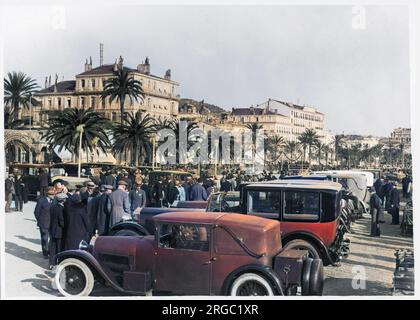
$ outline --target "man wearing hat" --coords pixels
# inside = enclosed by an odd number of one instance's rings
[[[99,235],[107,235],[109,231],[110,226],[110,222],[112,207],[110,196],[114,188],[110,185],[102,185],[104,190],[101,195],[97,197],[97,202],[96,223],[94,228],[95,232],[97,231]]]
[[[34,212],[35,217],[37,221],[37,225],[40,231],[42,251],[44,258],[48,258],[48,242],[49,238],[50,218],[50,208],[52,204],[52,200],[53,200],[56,193],[54,187],[49,187],[47,190],[47,195],[40,198],[37,203]]]
[[[64,233],[65,224],[64,213],[64,203],[68,197],[66,193],[59,193],[55,195],[56,203],[51,205],[50,212],[50,226],[49,231],[50,235],[49,250],[49,260],[50,270],[55,264],[55,255],[62,251],[62,241]]]
[[[398,183],[394,182],[392,184],[392,188],[389,192],[389,207],[388,211],[392,216],[392,220],[391,224],[396,225],[400,224],[399,223],[399,219],[400,199],[400,192],[397,188],[397,184]]]
[[[118,183],[118,187],[115,191],[111,193],[110,198],[112,207],[111,216],[111,226],[123,220],[128,220],[132,219],[130,212],[130,205],[129,198],[127,190],[127,182],[121,179]]]
[[[6,203],[5,212],[11,212],[10,207],[13,200],[13,198],[15,194],[15,190],[14,175],[11,173],[5,181],[5,197]]]

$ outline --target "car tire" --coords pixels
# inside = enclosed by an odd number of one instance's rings
[[[309,257],[313,259],[320,259],[320,255],[316,247],[309,242],[305,240],[297,239],[290,241],[286,243],[283,249],[284,250],[288,249],[307,250],[309,254]]]
[[[316,296],[322,296],[324,280],[323,265],[322,260],[318,259],[316,259],[312,261],[310,273],[309,288],[309,295]]]
[[[241,275],[233,281],[229,293],[232,296],[256,296],[261,295],[272,296],[274,295],[274,291],[271,284],[262,276],[258,274],[254,273],[246,273]]]
[[[306,296],[310,295],[310,288],[311,272],[313,259],[312,258],[308,258],[304,260],[302,271],[301,286],[301,295]]]
[[[116,236],[144,236],[144,234],[133,230],[127,229],[117,230],[113,235]]]
[[[56,273],[54,278],[54,282],[55,286],[62,295],[67,297],[72,296],[88,296],[92,292],[94,285],[95,280],[92,272],[88,265],[84,262],[78,259],[74,258],[69,258],[62,261],[57,267]]]

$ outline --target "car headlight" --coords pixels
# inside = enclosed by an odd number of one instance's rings
[[[88,251],[89,249],[89,244],[84,240],[82,240],[79,245],[79,250],[81,250]]]

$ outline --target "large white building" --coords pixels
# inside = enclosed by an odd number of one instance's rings
[[[231,113],[227,117],[227,122],[231,124],[244,125],[256,123],[262,126],[267,133],[272,134],[277,134],[283,136],[285,140],[296,141],[298,137],[307,129],[314,129],[320,137],[323,143],[331,143],[333,134],[325,129],[325,115],[312,106],[303,106],[291,103],[273,99],[268,100],[255,106],[247,108],[233,108]]]

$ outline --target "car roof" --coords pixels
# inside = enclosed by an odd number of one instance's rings
[[[180,211],[176,212],[164,213],[158,215],[153,218],[156,222],[188,223],[199,224],[216,224],[220,226],[227,226],[236,225],[240,228],[259,230],[262,232],[273,227],[273,226],[278,224],[278,221],[259,217],[251,215],[247,215],[234,213],[229,213],[194,211]]]
[[[257,182],[246,185],[247,188],[252,187],[266,187],[270,188],[274,187],[285,188],[294,188],[313,190],[317,190],[321,189],[324,190],[339,191],[342,189],[342,185],[338,183],[327,180],[319,180],[299,178],[299,179],[274,180],[261,182]]]

